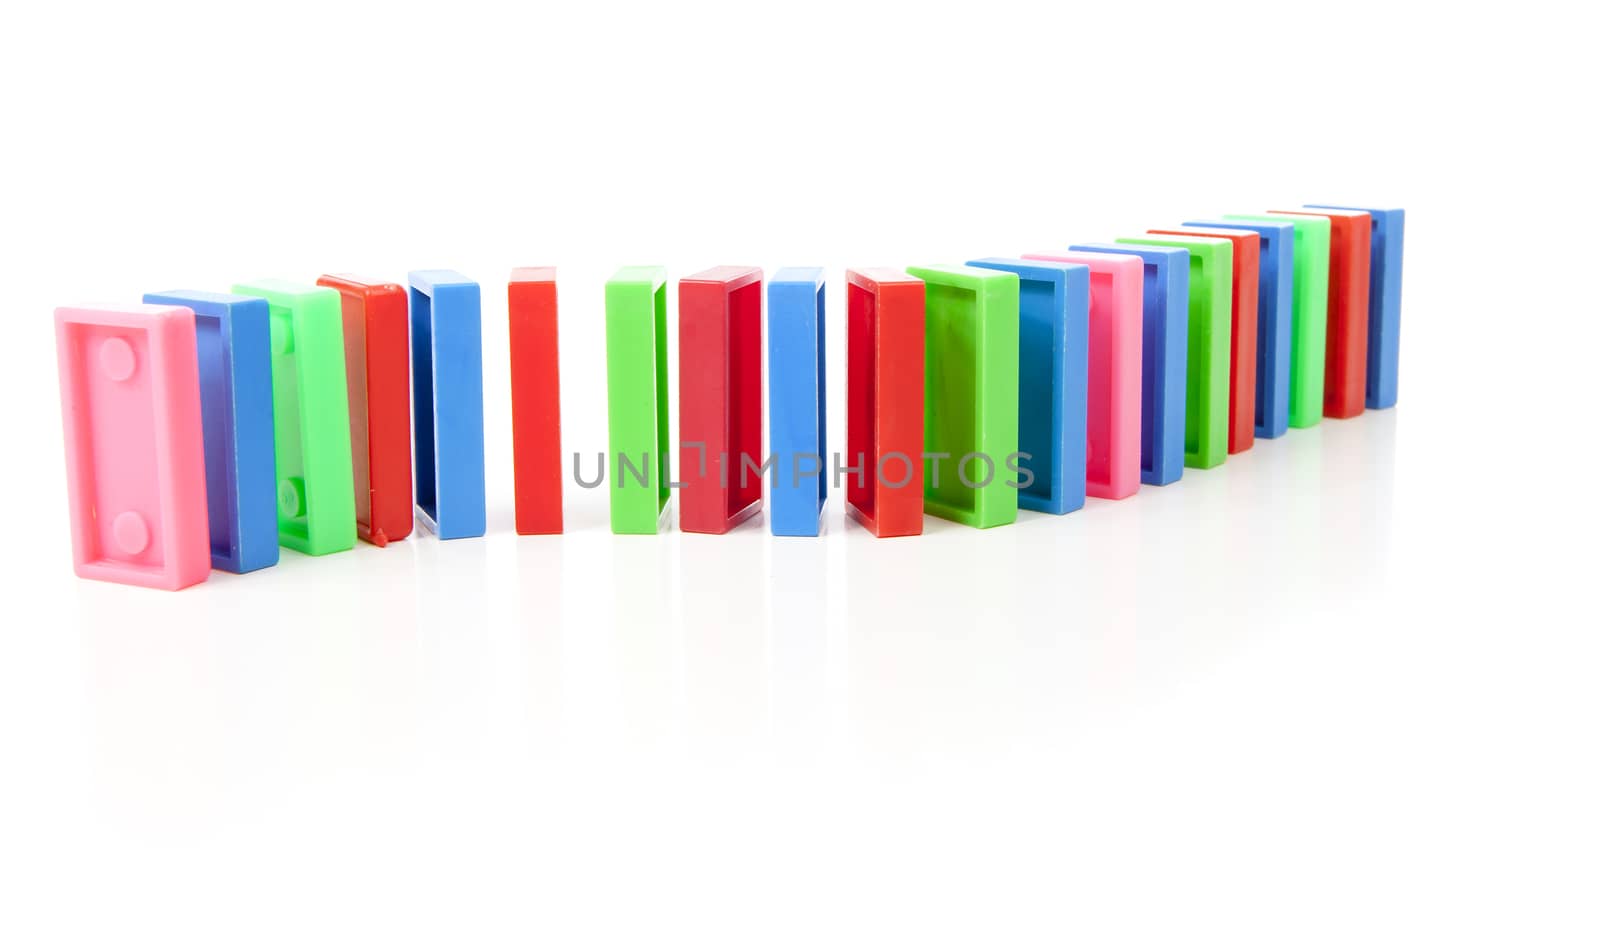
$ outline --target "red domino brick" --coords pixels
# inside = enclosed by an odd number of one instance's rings
[[[558,350],[558,302],[554,268],[514,268],[508,287],[513,433],[516,533],[523,535],[556,534],[563,533],[560,390]]]

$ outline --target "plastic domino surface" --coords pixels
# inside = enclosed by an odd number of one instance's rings
[[[279,541],[281,545],[315,556],[351,549],[356,537],[354,494],[340,295],[330,288],[267,280],[233,286],[233,293],[264,298],[269,303],[272,346],[272,374]]]
[[[613,534],[657,534],[670,518],[671,489],[668,477],[669,450],[666,327],[666,270],[657,266],[630,266],[620,269],[607,282],[605,292],[607,371],[608,448],[610,522]]]
[[[1283,435],[1289,427],[1290,363],[1293,334],[1294,230],[1293,223],[1265,221],[1251,222],[1211,221],[1186,221],[1181,225],[1202,234],[1234,230],[1248,230],[1257,234],[1259,245],[1258,275],[1256,392],[1254,432],[1257,438],[1276,438]]]
[[[822,268],[780,268],[767,284],[768,328],[768,397],[772,456],[775,463],[770,486],[769,523],[772,535],[811,537],[819,535],[828,490],[826,433],[825,288]]]
[[[762,272],[758,267],[719,266],[679,279],[679,529],[684,532],[723,534],[761,510],[762,500]]]
[[[1371,244],[1371,216],[1363,211],[1328,210],[1302,211],[1268,211],[1272,213],[1293,213],[1327,217],[1331,222],[1324,401],[1324,416],[1347,418],[1359,415],[1365,408],[1367,373]]]
[[[1160,487],[1181,479],[1184,464],[1186,381],[1188,366],[1188,324],[1189,254],[1187,249],[1161,246],[1133,246],[1098,244],[1074,244],[1073,250],[1133,255],[1142,259],[1144,272],[1142,291],[1143,317],[1141,387],[1142,409],[1140,428],[1140,482]]]
[[[211,566],[205,490],[205,464],[194,314],[186,307],[123,305],[57,308],[55,317],[74,568],[79,577],[176,591],[206,579]]]
[[[1325,217],[1278,214],[1229,214],[1223,219],[1230,224],[1238,222],[1289,221],[1294,226],[1292,341],[1290,365],[1289,427],[1308,428],[1319,424],[1323,416],[1328,293],[1330,221]]]
[[[340,292],[355,494],[357,536],[380,547],[409,536],[413,527],[413,508],[408,301],[406,289],[400,285],[348,275],[323,275],[316,283]]]
[[[1190,254],[1188,383],[1185,420],[1185,464],[1187,468],[1212,468],[1225,462],[1228,450],[1231,331],[1231,287],[1232,243],[1225,239],[1144,236],[1117,238],[1118,244],[1155,245],[1186,248]]]
[[[416,511],[424,526],[442,540],[483,536],[486,523],[482,373],[481,300],[479,285],[455,272],[444,270],[410,272],[409,279],[413,381],[414,449],[416,473]]]
[[[1232,242],[1231,293],[1231,335],[1229,401],[1230,406],[1228,451],[1231,455],[1246,451],[1253,446],[1259,398],[1257,365],[1258,359],[1260,235],[1251,230],[1216,230],[1205,232],[1189,229],[1161,228],[1147,232],[1164,236],[1224,238]]]
[[[1082,508],[1085,498],[1085,461],[1088,366],[1089,269],[1085,266],[1014,259],[969,260],[968,265],[1013,273],[1019,277],[1018,451],[1028,457],[1018,461],[1032,473],[1031,482],[1017,490],[1019,508],[1061,515]]]
[[[1013,273],[960,266],[909,267],[906,272],[925,281],[925,423],[924,512],[981,529],[1011,523],[1017,518],[1018,497],[1009,468],[1017,464],[1019,311],[1019,278]]]
[[[212,568],[243,574],[277,564],[280,550],[277,529],[269,309],[265,299],[180,290],[144,295],[145,305],[186,306],[193,311],[205,456],[206,495]]]
[[[563,502],[561,460],[561,428],[557,290],[555,269],[550,267],[514,268],[507,287],[515,497],[515,529],[519,535],[559,534],[563,532]]]
[[[1384,409],[1394,406],[1397,401],[1398,357],[1401,295],[1404,243],[1405,210],[1356,207],[1336,207],[1329,205],[1307,205],[1308,210],[1346,210],[1366,212],[1372,217],[1368,324],[1366,406],[1370,409]]]
[[[924,517],[924,472],[926,292],[923,280],[889,268],[847,269],[847,470],[846,499],[850,514],[876,537],[920,536]]]
[[[1026,259],[1084,265],[1090,270],[1089,358],[1086,427],[1086,492],[1089,497],[1118,500],[1137,493],[1140,483],[1140,447],[1142,352],[1143,262],[1138,256],[1070,250],[1053,253],[1025,254]]]

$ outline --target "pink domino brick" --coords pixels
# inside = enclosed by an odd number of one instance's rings
[[[1027,254],[1026,259],[1084,265],[1090,270],[1089,348],[1087,405],[1086,494],[1100,499],[1123,499],[1140,490],[1140,447],[1143,260],[1136,255],[1067,251]]]
[[[55,314],[74,566],[79,577],[173,590],[205,580],[211,567],[194,315],[188,307],[134,305],[58,308]]]

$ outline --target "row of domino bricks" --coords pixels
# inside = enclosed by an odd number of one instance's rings
[[[982,528],[1013,523],[1019,508],[1065,515],[1091,496],[1116,500],[1251,449],[1254,440],[1395,404],[1404,211],[1311,206],[1183,224],[1066,250],[940,266],[847,270],[847,443],[830,464],[826,439],[825,289],[822,269],[719,267],[679,280],[679,474],[669,469],[666,271],[656,267],[624,267],[605,284],[609,448],[595,480],[607,484],[613,533],[656,533],[666,526],[675,491],[682,532],[724,533],[767,505],[773,535],[818,536],[831,482],[843,477],[849,514],[877,537],[920,535],[924,513]],[[236,286],[229,295],[177,290],[146,295],[141,305],[59,307],[56,321],[75,571],[82,577],[174,590],[204,580],[212,568],[241,573],[277,564],[280,545],[316,556],[406,538],[416,519],[441,540],[485,534],[481,319],[479,285],[452,271],[412,272],[408,287],[338,274],[310,286],[271,280]],[[563,532],[555,269],[518,268],[508,286],[517,533]],[[764,415],[772,448],[762,453]]]

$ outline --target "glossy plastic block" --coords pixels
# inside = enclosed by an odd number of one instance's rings
[[[825,288],[822,268],[780,268],[767,284],[768,348],[768,395],[770,424],[771,454],[775,464],[770,480],[769,522],[772,535],[811,537],[819,535],[828,489],[826,435]]]
[[[270,312],[265,299],[179,290],[144,295],[145,305],[185,306],[193,310],[204,446],[207,513],[212,567],[240,574],[275,565],[279,561],[272,403]]]
[[[1013,273],[957,266],[907,267],[907,273],[925,281],[925,436],[924,511],[930,514],[981,529],[1015,522],[1018,503],[1013,471],[1007,470],[1016,464],[1018,412],[1019,278]]]
[[[381,547],[410,535],[413,524],[413,510],[408,307],[407,290],[400,285],[349,275],[323,275],[316,283],[340,292],[350,423],[357,536]]]
[[[1230,408],[1228,450],[1230,454],[1237,454],[1252,448],[1254,442],[1259,394],[1257,386],[1260,237],[1255,231],[1219,229],[1205,232],[1187,229],[1160,228],[1147,232],[1166,236],[1222,238],[1232,242],[1231,290],[1231,329],[1229,404]]]
[[[1188,326],[1189,253],[1186,249],[1161,246],[1137,246],[1098,244],[1081,244],[1071,247],[1078,251],[1134,255],[1143,261],[1142,305],[1143,311],[1141,379],[1140,478],[1143,483],[1158,486],[1173,483],[1183,476]]]
[[[272,375],[279,544],[314,556],[352,549],[356,536],[353,475],[340,296],[333,289],[269,280],[233,286],[233,293],[264,298],[269,303],[272,344]]]
[[[554,267],[513,268],[508,286],[508,303],[516,532],[522,535],[559,534],[563,532],[563,502],[561,460],[561,423],[557,287]]]
[[[1090,296],[1086,463],[1086,495],[1104,499],[1122,499],[1137,492],[1140,483],[1143,263],[1137,256],[1072,250],[1053,253],[1026,254],[1025,259],[1083,265],[1090,270]]]
[[[1307,205],[1308,210],[1349,210],[1366,212],[1372,217],[1368,323],[1366,405],[1369,409],[1383,409],[1394,406],[1397,401],[1398,356],[1405,214],[1404,209],[1380,209],[1360,207],[1336,207],[1329,205]]]
[[[123,305],[56,309],[55,318],[74,568],[80,577],[175,591],[206,579],[211,565],[205,485],[205,461],[194,314],[185,307]]]
[[[1089,270],[1086,266],[1013,259],[985,259],[967,262],[971,266],[1013,273],[1019,277],[1018,436],[1019,463],[1031,473],[1031,481],[1022,481],[1019,472],[1018,508],[1061,515],[1082,508],[1085,498],[1088,367]]]
[[[1118,238],[1116,243],[1148,246],[1155,245],[1186,248],[1190,254],[1189,293],[1189,343],[1185,413],[1185,467],[1206,469],[1220,465],[1226,460],[1228,442],[1231,333],[1231,280],[1232,246],[1227,240],[1145,236]]]
[[[656,266],[630,266],[621,268],[607,281],[605,293],[606,323],[608,434],[608,466],[610,470],[610,524],[614,534],[656,534],[669,519],[671,495],[668,473],[669,450],[666,327],[666,270]]]
[[[1289,427],[1308,428],[1322,421],[1323,409],[1327,316],[1329,247],[1331,223],[1326,217],[1296,216],[1281,214],[1229,214],[1223,218],[1229,222],[1289,221],[1294,225],[1292,341],[1290,365]]]
[[[429,270],[409,273],[413,376],[414,448],[416,473],[416,511],[425,528],[443,540],[483,536],[486,526],[482,368],[481,295],[478,284],[451,270]]]
[[[847,461],[838,470],[846,480],[846,500],[850,514],[877,537],[920,536],[923,527],[924,473],[926,289],[923,280],[892,269],[847,269]]]
[[[1293,332],[1294,228],[1293,223],[1268,221],[1252,222],[1218,221],[1187,221],[1181,224],[1203,234],[1209,231],[1248,230],[1257,234],[1259,246],[1257,294],[1256,389],[1254,433],[1259,438],[1277,438],[1286,432],[1289,424],[1290,362]]]
[[[722,534],[760,511],[762,504],[762,272],[758,267],[718,266],[679,280],[679,530],[686,532]]]
[[[1349,418],[1364,412],[1366,397],[1371,245],[1372,217],[1363,211],[1331,210],[1268,211],[1272,213],[1324,216],[1331,221],[1324,400],[1324,415],[1337,418]]]

